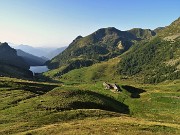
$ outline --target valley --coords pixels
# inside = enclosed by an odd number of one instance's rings
[[[8,41],[0,42],[0,135],[94,135],[180,135],[180,26],[180,16],[173,21],[167,26],[159,27],[155,18],[149,19],[152,29],[142,28],[135,27],[142,17],[137,17],[131,22],[127,18],[119,20],[118,23],[122,22],[126,24],[123,29],[129,28],[133,24],[131,29],[123,30],[113,27],[102,27],[120,18],[115,16],[115,20],[109,18],[119,14],[119,6],[118,12],[112,13],[117,7],[112,9],[109,5],[102,8],[98,7],[98,12],[91,14],[95,8],[93,3],[93,10],[84,15],[86,8],[79,12],[80,7],[74,11],[81,19],[74,15],[69,7],[69,3],[65,6],[68,10],[64,13],[64,7],[56,1],[46,4],[46,11],[38,8],[48,1],[41,3],[33,4],[31,11],[25,13],[24,16],[29,13],[33,16],[40,15],[28,25],[28,17],[21,20],[23,23],[18,25],[17,36],[12,34],[13,32],[5,32],[2,34],[5,38],[0,37],[0,41],[12,39],[17,43],[36,43],[33,45],[14,44]],[[105,8],[107,13],[100,14],[98,13]],[[105,16],[108,20],[104,21],[99,21]],[[88,22],[89,26],[85,26],[81,22]],[[58,3],[53,9],[51,7],[53,3]],[[93,18],[97,13],[99,16],[97,20]],[[67,46],[61,46],[68,42],[71,43]],[[63,10],[54,16],[53,16],[58,10]],[[21,28],[25,33],[18,33]],[[7,31],[11,31],[11,27],[7,27]],[[84,31],[85,27],[87,29],[88,35]],[[32,9],[36,11],[41,14],[36,14]],[[92,20],[88,21],[89,14]],[[22,8],[17,8],[20,10],[26,10]],[[71,4],[76,7],[76,3]],[[42,22],[41,17],[45,17]],[[56,44],[56,49],[52,46]],[[39,48],[38,45],[44,45]],[[79,33],[86,36],[78,35]],[[66,23],[67,27],[63,27]],[[45,45],[49,45],[46,49]],[[67,16],[60,16],[64,14]],[[95,20],[99,22],[94,23]],[[92,6],[91,4],[86,7]],[[18,37],[21,39],[19,42]],[[23,14],[24,12],[18,12]],[[37,23],[35,28],[35,22]],[[66,20],[71,19],[71,21]],[[9,24],[10,22],[4,24]]]

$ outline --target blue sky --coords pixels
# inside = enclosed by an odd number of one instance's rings
[[[85,36],[90,34],[100,28],[111,27],[115,27],[121,30],[127,30],[133,28],[147,28],[154,29],[160,26],[166,26],[179,17],[180,17],[180,0],[0,0],[0,42],[11,42],[17,44],[25,44],[35,46],[54,46],[58,47],[67,45],[75,38],[79,35]]]

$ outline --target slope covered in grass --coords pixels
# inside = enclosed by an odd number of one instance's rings
[[[72,121],[67,123],[67,122],[60,123],[48,125],[34,130],[31,130],[26,132],[18,133],[21,135],[28,134],[32,134],[41,135],[41,134],[45,135],[54,134],[52,135],[67,134],[74,134],[87,135],[91,134],[102,135],[102,134],[109,135],[109,134],[114,135],[120,134],[122,135],[133,134],[137,135],[141,134],[145,135],[149,135],[160,134],[158,135],[169,134],[178,135],[180,132],[180,126],[176,124],[163,123],[159,122],[148,121],[143,119],[139,119],[125,116],[119,116],[121,117],[117,117],[98,119],[93,119],[91,118],[82,120]]]
[[[158,32],[158,34],[159,36],[164,38],[169,37],[175,35],[178,37],[179,35],[180,37],[180,24],[179,26],[180,22],[180,17],[177,19],[168,26]]]
[[[121,31],[113,27],[111,28],[112,27],[108,28],[104,28],[100,29],[93,33],[85,37],[79,36],[70,44],[66,50],[61,53],[51,60],[48,64],[49,68],[53,69],[56,68],[69,64],[73,61],[76,61],[76,59],[83,59],[85,63],[86,60],[90,60],[93,62],[103,61],[118,55],[122,53],[128,49],[132,45],[131,40],[136,39],[136,37],[132,34],[125,31]],[[74,66],[75,70],[76,66]]]
[[[80,133],[85,133],[84,128],[90,127],[86,131],[89,133],[100,133],[100,130],[106,128],[102,131],[109,133],[111,132],[115,134],[121,131],[125,133],[128,129],[128,133],[158,134],[162,134],[166,133],[171,134],[179,134],[179,117],[180,108],[179,95],[178,91],[180,90],[179,80],[163,83],[156,85],[145,85],[133,83],[132,82],[130,87],[128,82],[123,81],[118,83],[122,91],[115,93],[109,90],[105,90],[102,85],[102,82],[82,83],[71,83],[66,82],[63,84],[58,84],[34,82],[10,78],[0,78],[0,100],[1,98],[0,107],[0,134],[24,134],[28,133],[35,134],[61,134],[70,133],[74,130],[74,132],[83,131]],[[70,126],[68,131],[66,130],[68,125]],[[73,124],[74,123],[76,128],[75,130]],[[81,123],[85,126],[79,125]]]
[[[98,92],[92,91],[91,90],[74,87],[66,86],[62,86],[58,84],[43,83],[27,81],[10,78],[6,78],[2,77],[4,78],[0,78],[0,97],[1,101],[0,106],[0,133],[5,134],[18,133],[18,132],[36,128],[47,124],[74,119],[81,119],[87,117],[103,117],[116,116],[120,115],[119,113],[129,113],[128,106],[110,96],[104,95]],[[102,111],[102,110],[108,110],[114,112]],[[93,111],[90,109],[98,109]],[[112,113],[117,111],[118,113]]]
[[[108,81],[115,80],[118,74],[117,73],[117,64],[118,64],[120,60],[119,58],[115,58],[108,61],[95,64],[91,66],[78,69],[73,70],[68,73],[61,76],[62,77],[56,76],[58,69],[47,71],[49,72],[44,73],[44,75],[52,78],[56,78],[62,80],[60,81],[71,82],[82,82],[80,83],[87,82],[91,82],[89,83],[96,81]]]
[[[32,78],[33,75],[31,71],[24,69],[22,69],[18,67],[4,64],[0,64],[0,76],[14,77],[21,78]]]
[[[83,67],[87,67],[96,63],[103,61],[105,61],[118,56],[126,51],[136,42],[149,39],[156,35],[156,33],[155,32],[150,30],[151,29],[134,29],[127,31],[121,31],[113,27],[108,27],[110,28],[102,28],[89,35],[85,37],[79,36],[61,53],[48,62],[46,63],[50,69],[56,69],[59,71],[54,75],[56,76],[60,76],[74,69],[78,69]]]

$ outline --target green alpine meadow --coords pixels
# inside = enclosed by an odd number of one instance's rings
[[[178,0],[166,2],[162,1],[134,1],[130,0],[126,2],[121,0],[103,1],[69,1],[30,0],[24,1],[2,0],[0,12],[2,19],[0,22],[0,129],[0,135],[180,135],[180,24],[179,7],[180,3]]]

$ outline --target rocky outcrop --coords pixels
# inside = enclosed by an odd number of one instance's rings
[[[118,92],[120,91],[120,87],[116,84],[114,83],[110,84],[112,83],[103,82],[103,85],[105,89],[112,90],[115,92],[115,91]]]

